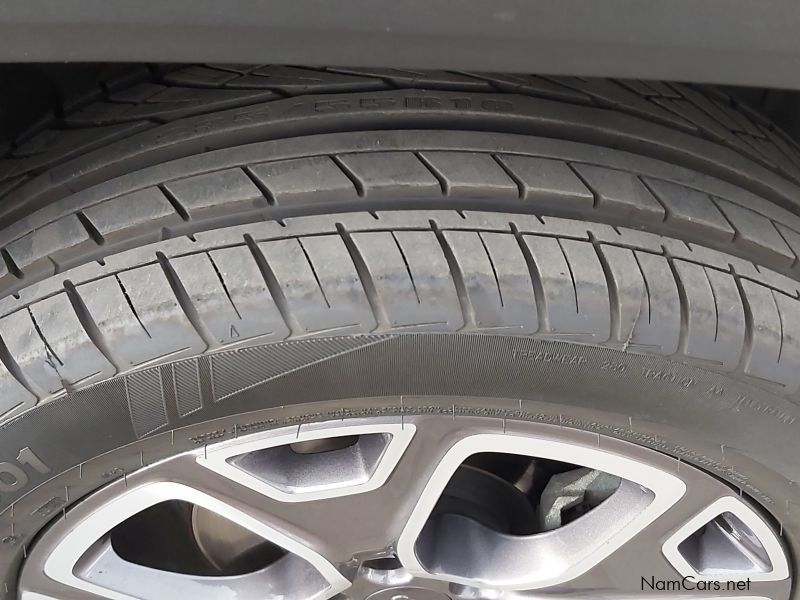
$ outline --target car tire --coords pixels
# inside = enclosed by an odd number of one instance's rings
[[[710,472],[753,501],[791,547],[800,533],[796,429],[800,383],[800,150],[760,114],[710,90],[675,84],[506,76],[193,66],[159,71],[85,101],[23,140],[6,162],[0,310],[0,404],[5,480],[0,476],[0,527],[8,531],[0,555],[6,581],[13,581],[36,535],[84,496],[157,460],[254,431],[340,418],[441,413],[500,422],[533,421],[630,441]]]

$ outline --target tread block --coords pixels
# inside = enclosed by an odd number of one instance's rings
[[[26,267],[42,259],[48,259],[67,249],[92,240],[76,215],[68,215],[57,220],[8,244],[6,249],[16,265],[23,271]]]
[[[378,68],[348,69],[339,68],[334,70],[339,73],[347,73],[369,77],[379,80],[387,80],[396,86],[409,87],[425,87],[430,89],[451,90],[491,91],[491,85],[483,79],[465,74],[443,71],[420,71],[404,69]]]
[[[372,331],[377,325],[354,264],[341,238],[337,234],[314,237],[296,238],[260,243],[259,246],[285,297],[289,312],[296,321],[299,335],[312,335],[335,331],[339,332],[366,333]]]
[[[95,102],[83,107],[68,115],[65,119],[65,123],[71,127],[86,128],[90,128],[113,125],[121,122],[130,121],[135,119],[126,115],[130,108],[130,104],[122,103]]]
[[[162,122],[175,120],[205,113],[213,112],[276,99],[277,97],[272,91],[264,90],[205,89],[201,88],[167,88],[140,104],[129,105],[123,116],[127,119],[148,119]]]
[[[353,183],[329,157],[325,156],[312,157],[258,164],[247,168],[267,190],[268,189],[277,206],[290,206],[294,204],[329,202],[339,199],[352,199],[357,195]]]
[[[158,223],[166,225],[180,222],[181,219],[159,188],[152,187],[116,197],[86,209],[82,212],[98,232],[105,237],[110,237],[117,233],[122,233],[141,226],[152,228]]]
[[[663,220],[665,213],[664,207],[657,201],[636,175],[626,172],[591,165],[577,164],[571,165],[595,195],[598,208],[606,213],[638,219],[653,221],[659,221]]]
[[[433,232],[397,231],[354,233],[351,237],[368,271],[377,296],[376,303],[390,327],[406,331],[421,330],[434,326],[453,331],[463,327],[464,321],[456,290],[445,255]]]
[[[249,250],[241,246],[172,259],[170,263],[190,297],[192,303],[202,319],[217,341],[223,344],[233,344],[252,338],[259,338],[259,342],[272,342],[285,339],[290,333],[271,297]]]
[[[169,88],[167,86],[150,82],[141,82],[130,87],[116,90],[111,93],[109,97],[114,103],[121,103],[136,104],[144,102]],[[99,102],[95,104],[110,104],[103,102]]]
[[[617,331],[613,335],[614,345],[628,351],[670,355],[678,351],[681,327],[680,299],[676,283],[665,258],[659,256],[610,245],[603,244],[598,247],[607,265],[609,282],[617,297],[616,314]]]
[[[218,211],[243,210],[267,206],[267,201],[260,191],[241,169],[228,169],[191,177],[166,184],[165,187],[174,197],[192,218],[198,218],[205,212]]]
[[[619,83],[636,93],[646,98],[657,97],[680,98],[681,96],[667,84],[663,82],[653,81],[648,81],[633,79],[620,79]]]
[[[781,148],[773,136],[767,135],[767,139],[759,137],[755,138],[750,138],[750,142],[764,158],[764,162],[773,165],[779,170],[785,173],[791,173],[795,171],[797,167],[790,157]]]
[[[488,73],[479,75],[495,84],[500,89],[517,93],[522,93],[554,99],[585,104],[590,104],[592,101],[591,97],[574,89],[536,75],[520,74],[507,74]]]
[[[229,72],[199,65],[194,65],[166,74],[163,78],[164,82],[171,85],[192,86],[220,87],[226,83],[239,77],[237,73]]]
[[[708,113],[702,110],[693,103],[684,98],[674,99],[653,99],[654,104],[684,119],[687,123],[691,123],[693,129],[704,132],[708,136],[718,140],[723,141],[741,150],[747,147],[728,129],[710,117]]]
[[[797,257],[800,257],[800,232],[799,232],[780,223],[774,223],[774,225],[779,232],[782,238]]]
[[[678,287],[669,265],[668,261],[665,257],[642,252],[634,252],[645,290],[642,311],[634,328],[631,344],[658,350],[665,355],[677,352],[680,342],[681,322],[681,301]]]
[[[720,240],[729,241],[733,239],[735,232],[724,216],[715,205],[707,194],[684,186],[661,180],[646,177],[643,180],[667,211],[667,219],[684,228],[693,234],[707,236]]]
[[[372,77],[353,75],[317,69],[274,65],[257,66],[249,74],[227,82],[225,87],[232,88],[267,88],[291,95],[309,93],[327,93],[384,89],[388,87],[383,81]]]
[[[11,374],[3,363],[0,363],[0,417],[9,418],[33,406],[38,402],[38,398],[31,393]]]
[[[525,235],[523,239],[530,253],[539,277],[544,303],[543,312],[545,320],[542,331],[557,336],[563,336],[569,340],[601,343],[610,339],[611,329],[609,295],[606,281],[597,255],[591,243],[578,241]]]
[[[424,197],[439,198],[442,192],[441,184],[413,152],[373,152],[369,153],[348,154],[337,156],[341,163],[358,181],[365,197],[371,199],[390,197],[397,199],[416,197]]]
[[[82,129],[70,129],[53,131],[58,135],[53,136],[46,130],[15,150],[14,156],[27,156],[26,161],[18,165],[20,174],[48,166],[53,164],[91,151],[105,146],[115,141],[127,138],[154,125],[145,121],[132,121]]]
[[[642,97],[616,82],[611,80],[594,78],[590,79],[585,79],[574,77],[551,77],[549,79],[562,85],[569,86],[586,94],[602,105],[611,106],[611,107],[683,128],[693,128],[691,124],[679,116]]]
[[[0,333],[10,354],[18,365],[26,378],[46,394],[54,394],[60,392],[64,388],[59,375],[60,357],[56,356],[44,343],[36,330],[30,314],[26,308],[0,319]]]
[[[731,275],[680,260],[676,260],[672,263],[685,291],[685,309],[687,317],[685,346],[683,350],[686,356],[717,363],[723,370],[730,371],[737,367],[743,350],[745,337],[745,317],[743,304],[735,280]]]
[[[771,261],[777,261],[780,265],[787,267],[794,263],[797,257],[780,234],[771,220],[752,210],[724,200],[716,199],[717,205],[738,232],[740,241],[749,245],[755,250],[768,254]]]
[[[48,394],[56,394],[76,384],[84,385],[113,376],[117,371],[106,359],[89,338],[78,320],[66,295],[62,293],[32,304],[29,308],[17,311],[0,320],[0,332],[10,353],[28,380],[36,387]]]
[[[519,192],[516,184],[500,166],[493,160],[491,155],[483,153],[455,152],[422,152],[421,155],[441,177],[448,195],[474,198],[489,197],[499,197],[516,198]]]
[[[800,152],[790,137],[780,130],[766,127],[762,127],[762,131],[766,136],[768,140],[774,144],[775,151],[781,153],[789,162],[792,168],[787,168],[787,172],[791,174],[800,166]]]
[[[743,279],[741,285],[752,316],[752,338],[748,356],[743,367],[746,374],[771,382],[776,382],[786,387],[789,393],[795,393],[800,386],[800,307],[798,301],[756,283]]]
[[[42,337],[47,341],[49,347],[58,358],[52,362],[63,386],[68,387],[76,384],[85,385],[114,376],[116,369],[101,352],[87,334],[74,311],[66,294],[60,293],[31,305],[30,310],[41,332]]]
[[[479,328],[513,330],[517,333],[532,333],[538,331],[538,318],[530,272],[513,234],[458,231],[445,231],[443,235],[453,253],[466,289],[475,324]]]
[[[96,280],[77,287],[91,317],[120,363],[135,366],[168,356],[175,359],[203,352],[207,347],[189,321],[180,306],[160,266],[148,265]]]
[[[499,156],[499,160],[504,164],[517,180],[521,189],[521,196],[524,201],[536,204],[549,205],[565,208],[584,209],[591,208],[594,203],[594,197],[590,190],[585,186],[565,162],[556,160],[535,157],[503,154]]]

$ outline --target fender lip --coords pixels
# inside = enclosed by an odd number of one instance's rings
[[[310,0],[228,0],[166,0],[143,8],[136,0],[109,3],[102,0],[76,0],[70,3],[32,0],[4,5],[0,11],[0,62],[90,61],[259,62],[412,68],[534,72],[573,75],[662,79],[800,89],[800,46],[795,35],[800,26],[800,10],[792,0],[772,0],[756,3],[739,0],[674,1],[638,0],[501,0],[465,3],[461,0],[382,2],[351,0],[327,3]]]

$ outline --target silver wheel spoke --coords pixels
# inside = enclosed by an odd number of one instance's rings
[[[675,503],[683,493],[684,484],[680,479],[653,467],[612,454],[593,445],[595,439],[556,429],[560,437],[574,437],[570,443],[547,435],[536,438],[521,434],[513,427],[499,433],[465,436],[454,445],[438,466],[424,495],[399,540],[398,551],[403,564],[415,575],[439,578],[458,584],[510,590],[540,589],[568,582],[589,569],[633,537]],[[482,516],[440,515],[432,520],[439,497],[456,477],[465,461],[482,453],[506,456],[528,457],[535,472],[547,469],[546,460],[562,465],[565,458],[585,467],[577,481],[599,477],[602,471],[617,482],[608,492],[607,500],[574,522],[544,527],[522,535],[509,535],[479,522]],[[556,506],[563,501],[555,497]]]
[[[176,467],[170,476],[189,485],[197,486],[222,500],[267,522],[301,542],[334,564],[346,563],[355,556],[361,559],[386,553],[396,541],[426,484],[429,474],[436,466],[449,445],[453,443],[456,430],[449,421],[417,427],[397,423],[409,436],[408,444],[396,460],[386,481],[377,488],[348,494],[345,487],[340,495],[331,494],[302,501],[286,501],[268,496],[250,486],[186,464]],[[329,466],[330,470],[337,470],[335,458]]]
[[[691,597],[691,586],[703,581],[701,575],[693,576],[693,581],[686,582],[689,587],[679,590],[662,589],[676,586],[683,577],[663,554],[663,543],[687,521],[719,499],[720,489],[716,486],[709,486],[704,477],[697,471],[684,468],[680,474],[687,484],[686,494],[672,507],[630,541],[593,568],[581,576],[569,582],[567,597],[571,594],[589,594],[594,598],[615,597],[620,593],[645,594],[649,597]],[[753,597],[776,598],[787,596],[790,587],[788,579],[780,581],[752,581],[744,587],[749,575],[743,574],[739,577],[729,577],[732,582],[729,586],[725,576],[710,577],[721,585],[721,590],[715,590],[720,598]],[[697,590],[697,596],[702,597],[703,593]]]

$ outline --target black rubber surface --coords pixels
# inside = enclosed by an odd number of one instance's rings
[[[679,357],[775,386],[792,397],[800,385],[797,364],[798,290],[795,278],[798,217],[747,192],[706,176],[607,149],[516,136],[406,131],[323,136],[247,147],[190,158],[109,182],[47,208],[73,211],[10,243],[3,252],[12,267],[3,279],[14,294],[0,301],[5,376],[4,411],[10,416],[36,403],[140,366],[244,343],[337,332],[344,334],[417,329],[525,333]],[[330,217],[310,213],[342,211]]]
[[[40,402],[142,366],[248,343],[318,335],[423,330],[523,333],[671,356],[751,379],[793,397],[800,387],[798,339],[800,220],[793,209],[800,187],[800,153],[756,113],[738,109],[722,97],[677,84],[448,73],[349,72],[281,67],[195,66],[142,72],[124,70],[102,84],[101,97],[72,103],[17,145],[4,165],[11,185],[0,205],[19,218],[0,232],[4,268],[0,274],[0,325],[3,392],[0,413],[7,418]]]
[[[772,171],[800,183],[800,149],[766,119],[715,88],[672,83],[548,76],[412,71],[389,69],[328,69],[273,66],[201,65],[179,67],[142,65],[137,67],[113,67],[95,74],[99,82],[63,84],[62,97],[51,115],[18,137],[0,167],[0,191],[7,199],[1,206],[4,214],[15,214],[140,167],[208,149],[324,131],[404,128],[426,124],[438,129],[486,130],[536,134],[631,149],[686,165],[697,165],[796,207],[797,188],[768,173]]]

